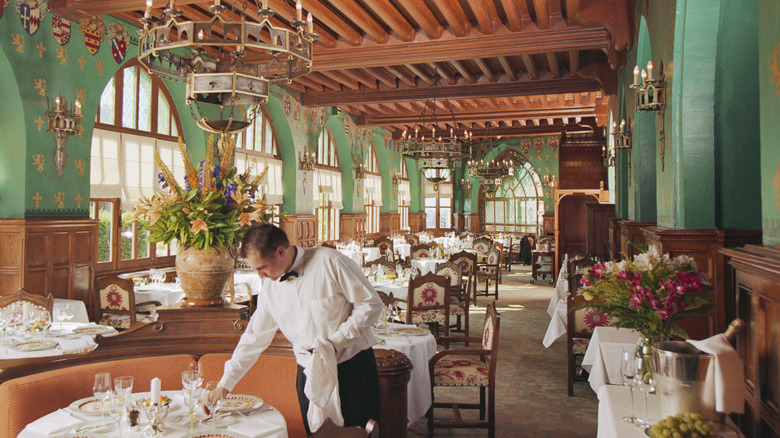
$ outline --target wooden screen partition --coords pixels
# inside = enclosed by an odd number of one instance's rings
[[[425,230],[425,213],[413,213],[409,212],[409,225],[411,233],[416,233]]]
[[[364,242],[366,238],[366,226],[367,216],[364,212],[360,214],[342,214],[341,219],[340,236],[342,241],[350,241],[354,240],[358,242]]]
[[[638,222],[625,219],[621,219],[618,223],[619,227],[620,243],[619,251],[629,259],[633,259],[634,256],[641,252],[634,246],[631,243],[642,245],[646,244],[645,236],[641,228],[655,226],[656,222]]]
[[[578,252],[585,253],[586,245],[587,223],[586,204],[607,204],[609,200],[609,191],[601,189],[555,189],[555,256],[554,277],[557,277],[563,258],[563,254]]]
[[[299,215],[287,215],[287,221],[282,221],[280,226],[286,233],[291,244],[297,245],[301,247],[314,247],[317,243],[317,217],[314,215],[297,214]]]
[[[610,221],[615,215],[615,208],[614,204],[596,204],[592,203],[586,205],[586,238],[585,242],[586,246],[585,251],[588,254],[595,255],[601,257],[609,257],[610,247],[609,229]]]
[[[400,213],[380,213],[380,235],[391,236],[400,233]]]
[[[751,245],[737,249],[724,249],[720,251],[726,258],[731,273],[725,277],[729,279],[726,292],[733,305],[728,308],[727,318],[739,317],[746,322],[746,329],[736,337],[736,348],[744,362],[745,384],[745,414],[732,416],[747,438],[780,438],[780,249]]]

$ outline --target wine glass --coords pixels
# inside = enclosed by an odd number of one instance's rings
[[[222,400],[220,391],[216,391],[219,381],[209,381],[206,385],[202,399],[203,403],[204,411],[209,417],[202,421],[204,422],[202,423],[211,425],[212,431],[216,428],[216,415],[221,406]]]
[[[203,382],[202,376],[196,364],[195,368],[190,368],[182,371],[181,376],[183,388],[187,390],[192,391],[201,386]]]
[[[0,311],[0,329],[2,329],[2,344],[5,345],[7,344],[6,334],[7,330],[11,323],[12,317],[12,313],[10,309],[6,308],[2,308]]]
[[[201,393],[201,388],[197,387],[193,388],[187,388],[185,387],[182,391],[184,404],[188,411],[190,423],[190,430],[194,429],[193,428],[193,424],[195,408],[200,401]]]
[[[121,376],[114,378],[114,390],[117,396],[121,397],[122,399],[127,400],[131,394],[134,382],[133,376]]]
[[[93,395],[101,401],[101,418],[105,418],[105,410],[104,405],[107,400],[111,394],[111,378],[110,373],[106,372],[96,373],[94,380],[93,389]]]
[[[635,367],[636,373],[634,377],[634,381],[637,388],[639,388],[643,395],[643,418],[636,421],[636,423],[640,428],[644,429],[650,426],[647,413],[647,398],[648,394],[654,391],[654,381],[650,367],[650,355],[644,352],[637,354],[635,358]]]
[[[635,386],[634,379],[636,372],[635,361],[636,355],[634,349],[626,350],[623,351],[621,358],[621,377],[622,375],[624,385],[628,387],[631,399],[631,415],[623,417],[622,421],[627,422],[632,424],[636,424],[637,420],[635,416],[634,395],[634,391],[633,390]]]

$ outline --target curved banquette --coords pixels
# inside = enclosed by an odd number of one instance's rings
[[[0,360],[0,436],[14,437],[29,423],[80,398],[91,396],[94,375],[99,372],[110,372],[112,376],[131,375],[135,377],[134,392],[148,392],[151,378],[161,378],[163,390],[181,390],[181,372],[192,362],[198,361],[206,381],[220,379],[224,367],[248,321],[241,306],[226,305],[218,308],[175,308],[158,310],[159,318],[156,322],[138,325],[117,335],[109,336],[96,336],[97,348],[90,353],[25,359]],[[286,418],[289,437],[306,437],[295,389],[297,366],[289,341],[279,333],[269,348],[238,384],[232,392],[258,396],[277,409]],[[405,436],[406,414],[406,388],[412,367],[407,358],[398,352],[377,350],[382,400],[392,400],[382,404],[382,417],[379,421],[381,436]]]

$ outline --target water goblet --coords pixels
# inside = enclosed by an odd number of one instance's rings
[[[200,387],[190,388],[185,387],[182,391],[184,404],[188,411],[190,424],[190,430],[194,429],[193,428],[194,416],[195,408],[200,401],[201,393]]]
[[[63,328],[63,323],[66,319],[66,309],[67,305],[63,305],[65,306],[55,306],[54,309],[54,315],[57,322],[59,323],[59,328],[61,332]]]
[[[216,415],[221,406],[222,400],[220,391],[216,391],[219,381],[209,381],[206,385],[202,399],[204,411],[208,416],[202,423],[210,425],[213,432],[216,427],[216,422],[217,418]]]
[[[642,353],[636,355],[635,362],[635,367],[636,373],[634,377],[634,381],[637,388],[639,388],[643,396],[643,418],[636,421],[636,423],[640,428],[645,429],[650,426],[647,413],[647,400],[648,394],[654,391],[654,381],[650,367],[650,356],[647,354],[640,354]]]
[[[114,379],[114,390],[117,395],[122,399],[127,400],[131,394],[134,382],[133,376],[120,376],[115,378]]]
[[[7,330],[11,323],[12,316],[10,310],[4,308],[0,310],[0,329],[2,329],[2,345],[7,345],[8,341],[7,342],[6,334]]]
[[[96,374],[94,379],[93,390],[93,395],[101,401],[101,418],[105,418],[105,410],[104,405],[106,401],[110,397],[111,393],[111,378],[110,373],[105,372],[101,372]]]
[[[624,385],[628,387],[631,399],[631,415],[629,416],[622,417],[622,421],[632,424],[636,424],[637,420],[638,420],[635,415],[634,394],[634,386],[635,388],[634,378],[636,374],[635,359],[635,351],[632,349],[628,350],[623,350],[621,358],[621,377],[622,375]]]

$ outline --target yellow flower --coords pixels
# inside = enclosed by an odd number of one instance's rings
[[[208,226],[202,219],[198,218],[190,222],[192,226],[191,231],[193,235],[197,235],[200,231],[208,231]]]
[[[242,213],[239,217],[239,221],[242,226],[246,226],[250,224],[252,220],[258,220],[252,216],[255,216],[255,212],[252,213]]]
[[[239,205],[248,204],[251,199],[245,192],[241,192],[237,191],[237,192],[232,194],[231,196],[238,206]]]

